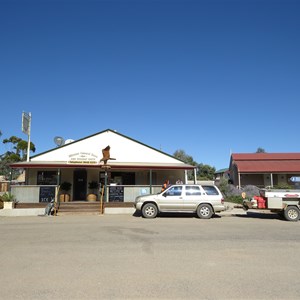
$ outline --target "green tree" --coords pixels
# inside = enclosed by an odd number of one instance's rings
[[[173,156],[187,164],[189,164],[195,166],[198,164],[194,161],[193,157],[185,153],[185,151],[181,149],[179,149],[174,152]],[[187,172],[188,180],[193,180],[194,176],[194,174],[193,170],[188,170]]]
[[[8,139],[4,139],[3,142],[5,144],[10,143],[13,145],[12,147],[15,152],[16,155],[19,156],[20,159],[18,160],[25,160],[27,154],[28,142],[20,138],[15,136],[12,136]],[[31,141],[30,145],[30,149],[33,153],[36,150],[34,145]],[[10,155],[10,153],[8,151],[6,154]]]
[[[11,150],[6,152],[1,155],[0,156],[0,175],[3,175],[8,179],[12,178],[13,179],[18,176],[18,172],[13,172],[15,171],[10,168],[10,164],[13,163],[25,160],[27,155],[27,152],[28,142],[23,140],[22,139],[15,136],[11,136],[9,139],[5,139],[3,140],[3,144],[12,144]],[[30,150],[35,153],[35,146],[31,141],[30,146]]]
[[[264,149],[260,147],[258,147],[256,151],[256,153],[265,153],[266,152],[265,149]]]
[[[185,151],[181,149],[179,149],[174,152],[173,156],[182,161],[186,163],[191,165],[195,165],[196,167],[197,163],[194,161],[193,157],[185,153]]]
[[[212,167],[206,164],[200,163],[199,165],[198,163],[197,174],[197,179],[202,180],[214,180],[214,175],[216,171],[215,167]]]
[[[198,164],[196,161],[194,161],[193,157],[187,154],[184,150],[181,149],[174,152],[173,156],[182,161],[186,163],[197,167],[197,179],[202,180],[213,180],[214,178],[214,174],[216,170],[215,168],[203,163]],[[194,178],[194,173],[192,170],[188,171],[188,179],[191,180]]]

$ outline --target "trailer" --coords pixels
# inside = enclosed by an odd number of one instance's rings
[[[300,190],[294,190],[272,189],[259,189],[260,196],[255,196],[250,200],[243,200],[243,208],[246,210],[250,209],[265,210],[269,210],[284,216],[285,219],[289,221],[298,221],[300,216]]]

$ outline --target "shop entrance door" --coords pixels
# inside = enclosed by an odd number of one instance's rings
[[[87,180],[87,173],[85,169],[81,169],[79,170],[75,170],[74,173],[74,177],[73,184],[74,182],[73,193],[73,198],[76,202],[76,200],[83,201],[81,200],[86,200]]]

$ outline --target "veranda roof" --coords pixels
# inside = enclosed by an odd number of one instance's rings
[[[237,154],[232,154],[230,164],[235,165],[240,173],[296,173],[300,172],[300,153],[241,153]]]
[[[129,162],[122,163],[118,162],[118,163],[113,162],[106,165],[110,166],[112,170],[113,169],[164,169],[168,170],[169,169],[173,169],[190,170],[196,167],[191,165],[186,164],[166,163],[150,163],[144,162],[136,163],[138,162],[128,163]],[[54,161],[50,162],[44,161],[31,161],[29,162],[19,162],[11,165],[12,168],[82,168],[99,169],[103,168],[104,164],[76,164],[64,162]]]

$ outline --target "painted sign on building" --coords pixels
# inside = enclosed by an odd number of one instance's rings
[[[74,153],[69,155],[68,163],[72,164],[73,163],[78,164],[82,163],[83,164],[97,164],[98,162],[98,156],[93,153],[87,152],[77,152],[79,153]]]

